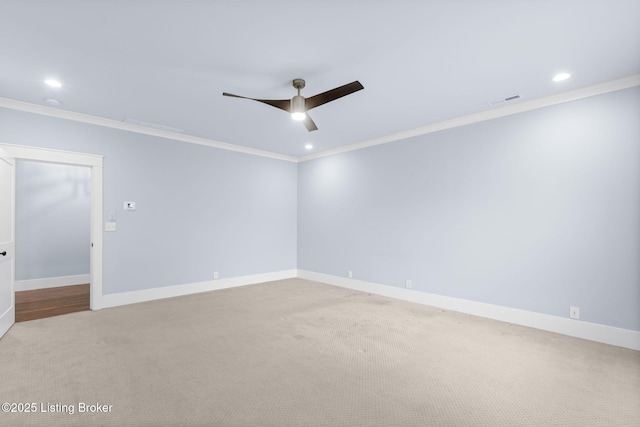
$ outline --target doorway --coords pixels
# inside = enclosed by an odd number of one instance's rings
[[[91,206],[90,177],[91,169],[86,166],[73,165],[27,160],[17,160],[15,166],[15,318],[16,322],[36,319],[90,309],[90,210]]]
[[[103,248],[102,224],[103,188],[103,156],[79,153],[0,143],[0,148],[4,149],[9,155],[17,161],[23,160],[68,165],[82,166],[90,168],[90,226],[89,259],[90,266],[89,277],[89,289],[90,297],[89,306],[91,310],[97,310],[102,308],[102,284],[103,264],[102,260]],[[11,288],[15,295],[15,285],[12,281]],[[15,222],[13,226],[15,232]]]

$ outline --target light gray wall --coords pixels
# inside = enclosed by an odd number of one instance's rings
[[[104,155],[104,216],[113,209],[116,213],[118,231],[104,233],[103,292],[109,294],[210,280],[216,270],[222,278],[296,269],[296,164],[287,162],[138,134],[6,109],[0,109],[0,142]],[[134,201],[138,206],[136,212],[124,212],[124,201]]]
[[[505,306],[568,318],[569,305],[580,306],[583,321],[640,331],[640,88],[634,88],[512,116],[301,163],[298,172],[298,268],[344,277],[352,269],[354,278],[399,287],[411,278],[414,290]]]
[[[118,231],[104,234],[104,292],[108,294],[212,279],[213,270],[227,277],[297,268],[342,276],[352,269],[354,278],[401,287],[410,278],[416,290],[567,317],[569,304],[581,307],[581,320],[640,331],[640,121],[640,88],[636,88],[299,164],[294,164],[0,108],[0,141],[105,155],[104,210],[116,210]],[[137,212],[123,212],[123,201],[136,201]]]
[[[90,274],[90,168],[86,167],[27,161],[18,161],[16,165],[16,280],[35,279]]]

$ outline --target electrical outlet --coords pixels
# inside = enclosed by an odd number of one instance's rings
[[[412,287],[412,281],[410,280],[406,280],[405,282],[405,286],[407,289],[411,289]]]
[[[349,270],[347,274],[348,279],[349,278],[352,278],[353,276],[353,275],[352,271]]]
[[[213,275],[213,279],[215,279],[213,280],[218,279],[219,275],[219,273],[218,272],[214,272]]]
[[[579,307],[571,306],[570,309],[570,318],[575,319],[579,319],[580,317],[580,311]]]

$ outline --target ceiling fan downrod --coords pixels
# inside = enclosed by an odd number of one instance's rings
[[[297,89],[297,94],[291,100],[291,115],[294,120],[301,121],[305,119],[306,113],[305,102],[305,98],[300,94],[302,89],[305,87],[305,79],[294,79],[292,83],[293,87]]]

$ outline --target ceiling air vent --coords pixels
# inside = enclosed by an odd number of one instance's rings
[[[508,102],[516,100],[521,98],[521,96],[519,95],[513,95],[508,97],[486,103],[490,106],[494,106],[502,104]]]
[[[143,121],[134,119],[127,118],[123,120],[126,123],[139,126],[147,127],[159,130],[176,133],[184,133],[184,130],[182,129],[172,127],[153,123]]]

